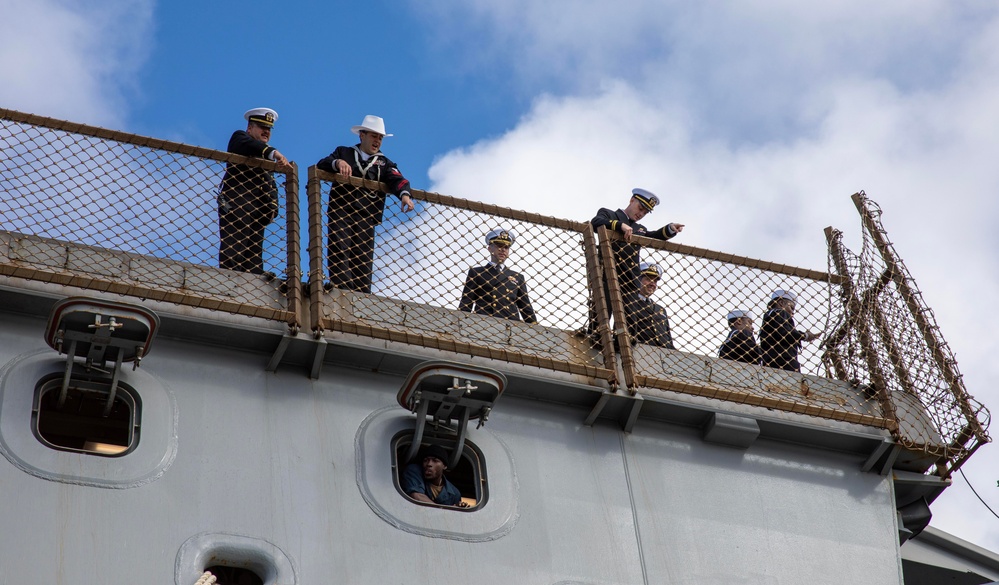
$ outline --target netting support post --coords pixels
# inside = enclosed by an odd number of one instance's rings
[[[968,433],[961,433],[970,439],[972,435],[982,442],[986,442],[990,440],[977,417],[970,407],[967,393],[960,375],[955,371],[952,361],[947,358],[942,349],[944,344],[938,339],[934,331],[934,326],[927,319],[923,308],[918,301],[919,294],[908,281],[901,263],[895,256],[882,227],[865,204],[866,194],[859,192],[853,195],[852,199],[860,214],[865,228],[871,237],[908,308],[927,346],[930,350],[934,360],[944,377],[952,394],[967,422]],[[965,449],[963,442],[959,447]]]
[[[295,337],[301,328],[301,314],[302,296],[299,204],[298,194],[299,189],[298,166],[293,162],[294,171],[285,174],[285,187],[287,238],[287,249],[286,290],[288,311],[292,314],[287,323],[291,335]]]
[[[610,330],[610,317],[607,310],[607,301],[603,284],[603,276],[600,269],[599,250],[592,230],[587,229],[582,232],[588,280],[593,306],[593,310],[596,316],[596,332],[599,336],[604,362],[604,368],[612,372],[611,377],[608,382],[612,391],[616,391],[618,383],[616,376],[617,368]]]
[[[854,284],[849,275],[849,271],[838,233],[832,227],[826,227],[825,232],[828,246],[838,273],[844,280],[842,284],[847,308],[846,327],[856,327],[860,335],[862,353],[867,365],[884,417],[889,424],[888,429],[895,439],[899,439],[899,428],[896,410],[874,347],[872,336],[865,318],[864,304],[858,298]]]
[[[632,395],[636,394],[635,369],[635,364],[627,328],[626,313],[624,309],[624,301],[611,242],[611,231],[602,225],[599,229],[600,242],[599,246],[603,268],[604,276],[608,285],[607,289],[614,321],[614,329],[610,330],[610,315],[607,321],[607,337],[613,337],[613,342],[609,345],[605,340],[604,345],[605,356],[608,350],[614,351],[613,343],[615,342],[621,355],[621,364],[623,375],[628,392]]]
[[[310,322],[314,337],[320,340],[323,330],[322,320],[323,292],[323,260],[326,256],[323,252],[323,214],[321,196],[321,183],[317,176],[317,170],[316,166],[310,166],[307,171],[308,230],[309,236],[308,250],[309,258],[309,276],[308,281],[310,304]]]

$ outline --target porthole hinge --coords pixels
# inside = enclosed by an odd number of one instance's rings
[[[417,415],[413,439],[404,461],[411,461],[419,450],[426,425],[428,420],[434,424],[456,425],[457,443],[447,464],[451,468],[456,466],[463,450],[469,420],[477,418],[479,428],[484,424],[496,402],[506,386],[506,377],[495,370],[446,361],[430,361],[419,364],[411,371],[397,397],[399,404]]]

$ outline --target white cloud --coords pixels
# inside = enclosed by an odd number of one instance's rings
[[[125,98],[132,89],[130,80],[146,57],[146,42],[152,25],[152,0],[110,0],[98,6],[57,0],[0,0],[0,60],[4,65],[4,81],[0,86],[0,106],[26,112],[117,128],[123,127],[122,115],[127,111]]]
[[[812,3],[774,2],[688,4],[637,1],[612,6],[595,2],[479,2],[457,7],[447,3],[453,19],[469,19],[477,42],[463,52],[466,59],[503,60],[527,87],[541,87],[541,94],[512,131],[438,158],[429,173],[435,191],[585,221],[601,206],[624,206],[631,188],[639,185],[661,194],[665,204],[644,222],[651,228],[672,220],[688,224],[679,242],[820,269],[825,269],[824,226],[845,230],[849,247],[859,244],[860,222],[848,195],[862,188],[884,208],[884,225],[923,291],[960,363],[969,391],[985,404],[999,405],[999,342],[985,312],[998,305],[997,203],[999,128],[999,21],[996,6],[965,2]],[[999,532],[980,522],[984,510],[965,488],[948,489],[934,507],[936,526],[999,550]],[[996,508],[994,469],[999,468],[999,457],[984,448],[968,462],[965,472]]]

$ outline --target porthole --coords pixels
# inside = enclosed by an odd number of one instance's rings
[[[106,457],[120,457],[134,450],[138,443],[141,413],[141,404],[138,393],[128,385],[118,382],[112,395],[111,381],[104,377],[75,373],[70,378],[64,391],[62,374],[52,374],[41,379],[36,386],[32,412],[32,429],[37,439],[49,448]]]
[[[213,576],[215,585],[296,585],[298,581],[290,558],[277,546],[261,538],[225,533],[203,533],[194,536],[185,541],[178,552],[176,563],[175,582],[183,585],[211,581]]]
[[[213,565],[204,569],[216,577],[216,585],[263,585],[263,581],[261,577],[251,570],[247,568],[219,565]]]
[[[410,462],[405,459],[412,445],[413,431],[405,431],[394,435],[391,446],[391,457],[395,487],[404,498],[415,504],[451,510],[472,511],[482,508],[488,499],[488,485],[485,461],[481,451],[473,443],[466,441],[456,465],[443,471],[443,481],[438,495],[423,473],[423,457],[429,453],[436,459],[452,457],[456,444],[452,435],[425,432],[419,451]],[[460,499],[453,503],[437,503],[446,500],[449,485],[458,492]],[[438,501],[428,501],[417,497],[421,494]],[[415,476],[424,480],[421,486]]]

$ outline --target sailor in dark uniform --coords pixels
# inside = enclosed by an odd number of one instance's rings
[[[794,315],[796,303],[796,296],[793,292],[777,289],[772,294],[760,329],[760,346],[762,354],[762,365],[790,371],[800,372],[800,365],[798,361],[798,353],[802,341],[811,341],[818,338],[820,334],[800,331],[795,328]]]
[[[615,211],[602,207],[590,223],[595,230],[602,226],[622,234],[624,241],[615,240],[611,242],[621,293],[625,297],[637,291],[639,283],[640,246],[631,243],[632,234],[662,240],[670,240],[684,229],[684,224],[670,223],[657,230],[650,231],[637,221],[642,219],[660,203],[659,198],[654,194],[644,189],[637,188],[632,190],[632,196],[626,208]],[[591,305],[589,324],[587,330],[588,334],[594,334],[596,319],[596,310]],[[611,314],[609,293],[605,284],[605,294],[609,314]]]
[[[511,246],[515,240],[515,235],[511,230],[494,229],[487,234],[485,239],[490,256],[490,261],[487,265],[469,268],[458,310],[513,320],[520,320],[532,324],[538,322],[528,295],[525,279],[523,275],[504,266]]]
[[[275,180],[271,172],[249,165],[227,163],[218,198],[218,208],[220,237],[219,264],[222,268],[260,274],[264,274],[262,254],[264,230],[278,214],[278,194]],[[277,162],[291,172],[293,168],[285,156],[268,144],[273,126],[278,116],[274,110],[267,108],[255,108],[246,112],[247,128],[233,133],[228,144],[228,153],[266,159]]]
[[[629,334],[633,342],[671,349],[675,349],[672,338],[668,318],[664,308],[652,301],[651,297],[657,288],[663,272],[658,265],[642,262],[639,266],[639,289],[624,296],[627,321]]]
[[[327,215],[327,263],[329,278],[326,289],[336,288],[371,293],[376,226],[381,223],[386,202],[386,193],[335,182],[330,193]],[[351,127],[351,131],[360,137],[360,143],[353,146],[340,146],[329,155],[318,162],[317,167],[322,170],[385,183],[390,192],[400,197],[402,211],[411,212],[415,207],[410,192],[410,183],[401,173],[396,164],[380,151],[382,139],[387,136],[383,119],[377,116],[367,115],[360,125]]]
[[[751,312],[743,310],[734,310],[728,313],[727,317],[730,328],[730,333],[719,349],[719,358],[759,365],[761,360],[761,353],[754,336],[753,325],[753,316]]]

